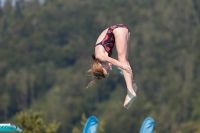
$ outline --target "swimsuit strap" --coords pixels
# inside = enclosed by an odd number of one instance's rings
[[[95,44],[95,48],[97,45],[102,45],[102,42],[97,43],[99,44]]]

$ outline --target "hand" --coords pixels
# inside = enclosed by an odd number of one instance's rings
[[[127,65],[123,65],[122,68],[124,70],[129,73],[133,72],[132,71],[131,67]]]

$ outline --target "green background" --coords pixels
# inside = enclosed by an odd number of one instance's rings
[[[100,121],[104,123],[102,127],[105,133],[139,133],[140,128],[144,119],[150,115],[155,121],[154,133],[200,133],[200,93],[199,89],[200,83],[200,0],[86,0],[46,0],[44,4],[40,4],[35,0],[26,1],[24,0],[18,0],[15,6],[11,6],[9,0],[7,0],[3,8],[0,9],[0,119],[0,123],[10,122],[18,112],[27,110],[42,111],[44,119],[47,123],[56,120],[61,124],[58,133],[71,133],[74,128],[79,128],[80,132],[84,128],[80,124],[82,114],[85,114],[87,118],[94,114]],[[110,25],[122,23],[128,26],[131,32],[129,60],[134,74],[134,78],[138,87],[137,98],[133,103],[131,108],[127,111],[123,106],[123,102],[126,95],[126,86],[123,78],[113,70],[107,79],[100,81],[87,90],[85,88],[92,78],[86,74],[92,63],[90,56],[94,51],[94,45],[99,34]],[[117,58],[115,48],[113,51],[113,58]]]

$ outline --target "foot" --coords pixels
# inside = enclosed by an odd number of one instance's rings
[[[127,109],[129,109],[131,106],[136,97],[136,96],[135,92],[132,92],[132,93],[128,91],[128,93],[125,99],[124,103],[124,107]]]

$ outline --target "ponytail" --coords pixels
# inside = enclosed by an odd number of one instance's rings
[[[91,69],[88,70],[87,73],[92,73],[93,77],[93,80],[87,85],[86,89],[93,85],[94,84],[98,81],[106,77],[105,76],[103,73],[103,69],[102,66],[101,66],[99,61],[98,60],[93,53],[91,56],[94,62],[91,68]]]

